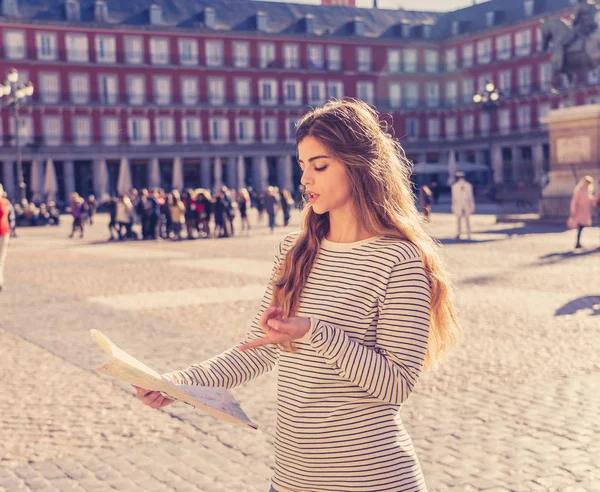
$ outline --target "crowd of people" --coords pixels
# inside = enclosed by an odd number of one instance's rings
[[[128,194],[117,196],[108,196],[97,202],[93,195],[86,200],[77,193],[71,195],[68,209],[73,219],[72,231],[69,237],[83,237],[86,224],[93,222],[93,216],[97,208],[105,209],[110,214],[109,229],[109,240],[141,239],[145,240],[166,239],[178,240],[183,239],[219,238],[235,236],[234,219],[239,216],[241,224],[240,234],[250,234],[251,226],[248,214],[251,209],[256,208],[258,215],[258,223],[263,223],[266,215],[269,227],[272,233],[277,225],[276,215],[281,211],[283,227],[289,224],[292,207],[300,208],[302,203],[302,192],[300,188],[294,195],[288,190],[281,190],[271,186],[265,192],[256,193],[251,189],[232,190],[222,186],[214,195],[207,189],[187,189],[181,192],[174,190],[167,192],[162,189],[132,189]]]

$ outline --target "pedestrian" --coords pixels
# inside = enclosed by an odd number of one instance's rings
[[[76,192],[72,192],[70,200],[70,212],[73,218],[72,229],[71,233],[68,238],[73,238],[76,231],[80,231],[79,237],[82,238],[84,237],[84,224],[86,213],[86,207],[85,200]]]
[[[9,208],[9,216],[8,216],[10,231],[10,238],[16,238],[17,236],[16,230],[17,224],[17,216],[15,208],[12,202],[8,200],[8,196],[6,192],[4,192],[3,195],[4,198],[7,199]]]
[[[264,210],[266,211],[268,218],[268,224],[270,229],[271,235],[273,232],[276,225],[275,219],[276,211],[276,205],[278,201],[274,187],[269,186],[265,194],[264,199]]]
[[[121,195],[116,205],[116,221],[119,226],[118,230],[119,240],[132,237],[132,227],[134,215],[134,211],[133,206],[128,196],[124,195]]]
[[[440,192],[439,186],[437,182],[438,181],[432,181],[430,184],[430,189],[432,193],[433,200],[433,204],[438,204]]]
[[[289,225],[290,217],[290,210],[294,205],[294,201],[289,190],[285,189],[281,193],[281,198],[280,202],[282,211],[283,213],[284,227],[287,227]]]
[[[90,194],[87,201],[87,220],[90,225],[93,225],[93,218],[96,212],[97,207],[97,203],[94,195]]]
[[[171,230],[169,236],[172,239],[177,240],[181,240],[181,232],[185,223],[185,207],[182,201],[178,190],[173,190],[173,192],[168,195],[169,211],[169,215],[171,219]]]
[[[421,187],[420,194],[421,209],[425,220],[428,222],[430,221],[431,208],[432,200],[432,192],[426,184]]]
[[[9,240],[11,236],[10,213],[11,205],[5,195],[3,185],[0,183],[0,291],[2,291],[4,284],[4,268],[8,250]]]
[[[117,205],[118,201],[116,197],[110,196],[105,200],[104,204],[106,208],[109,213],[109,222],[108,227],[110,236],[108,241],[112,241],[118,239],[120,235],[119,232],[118,223],[116,217],[117,209]]]
[[[457,231],[456,240],[460,239],[462,228],[462,224],[463,218],[466,224],[467,237],[470,241],[471,235],[470,216],[475,212],[475,204],[472,185],[466,180],[463,172],[457,172],[455,176],[457,180],[451,185],[452,205],[452,212],[457,218]]]
[[[302,232],[288,234],[280,244],[269,286],[244,342],[217,356],[184,370],[163,375],[173,383],[232,388],[257,377],[279,365],[275,465],[271,491],[334,492],[353,489],[363,492],[423,492],[427,490],[416,453],[398,412],[416,385],[423,369],[430,367],[457,341],[460,330],[451,300],[451,286],[436,242],[426,233],[413,199],[410,178],[411,168],[399,144],[380,125],[379,116],[369,105],[357,100],[332,101],[305,114],[298,123],[296,137],[302,180],[311,203],[302,211]],[[137,398],[154,409],[172,403],[159,393],[137,388]]]
[[[238,211],[239,209],[242,225],[242,233],[246,231],[247,235],[249,235],[251,229],[249,220],[247,214],[248,209],[251,205],[251,200],[250,195],[247,189],[243,188],[238,195]]]
[[[575,187],[572,196],[570,204],[570,210],[569,225],[577,228],[577,236],[575,248],[578,249],[582,248],[581,241],[582,232],[584,227],[588,227],[592,225],[592,207],[600,201],[600,191],[595,198],[593,194],[594,186],[594,182],[592,176],[585,175],[578,183]]]

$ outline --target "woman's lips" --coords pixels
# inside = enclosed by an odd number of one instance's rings
[[[310,203],[312,203],[316,202],[320,195],[316,193],[309,191],[306,192]]]

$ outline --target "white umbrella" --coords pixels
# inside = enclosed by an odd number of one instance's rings
[[[41,175],[42,171],[41,166],[41,162],[37,161],[32,161],[31,164],[30,185],[30,189],[32,193],[32,201],[36,201],[40,199],[41,185]]]
[[[183,163],[180,157],[175,157],[173,161],[172,187],[172,188],[179,191],[183,190],[184,184],[183,167]]]
[[[96,192],[99,199],[108,193],[108,171],[107,164],[105,159],[102,159],[97,162],[98,169],[97,171],[97,175]]]
[[[159,188],[161,183],[160,182],[160,171],[159,162],[158,158],[152,158],[149,163],[150,167],[149,172],[149,188]]]
[[[456,159],[454,150],[449,151],[448,166],[448,179],[447,184],[450,186],[455,180],[455,175],[457,171],[456,168]]]
[[[126,195],[130,191],[132,187],[130,169],[128,159],[122,156],[120,163],[118,180],[117,185],[117,191],[119,195]]]
[[[45,164],[44,185],[44,192],[47,196],[47,200],[50,201],[54,199],[54,197],[58,190],[58,186],[54,163],[51,159],[47,159]]]

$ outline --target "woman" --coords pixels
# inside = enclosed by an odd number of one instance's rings
[[[247,214],[248,209],[251,205],[251,201],[249,193],[247,189],[243,188],[238,195],[238,207],[240,214],[242,225],[242,234],[245,230],[248,236],[250,233],[250,223]]]
[[[600,192],[595,198],[593,195],[594,184],[592,176],[587,175],[582,178],[574,189],[570,205],[570,217],[578,230],[575,248],[578,249],[582,248],[581,241],[582,231],[584,227],[588,227],[592,225],[592,209],[593,205],[597,204],[600,199]]]
[[[116,221],[119,227],[118,231],[119,241],[132,236],[132,227],[134,211],[133,206],[128,196],[121,195],[116,205]],[[124,228],[126,232],[122,232]]]
[[[74,234],[78,229],[80,232],[80,238],[83,238],[84,234],[84,221],[86,212],[84,199],[77,193],[73,192],[71,195],[69,209],[70,207],[70,212],[73,218],[72,229],[71,233],[68,238],[73,238]]]
[[[427,185],[423,185],[420,192],[421,204],[422,212],[425,220],[428,222],[430,221],[431,208],[432,198],[432,193],[430,189]]]
[[[250,380],[279,364],[275,471],[271,491],[339,492],[343,491],[427,491],[415,451],[397,413],[417,383],[422,369],[432,366],[456,341],[460,331],[450,297],[450,283],[435,242],[425,233],[411,190],[409,166],[398,143],[382,130],[376,113],[364,102],[348,100],[332,101],[300,118],[297,130],[298,159],[310,204],[302,211],[302,232],[290,234],[281,243],[269,285],[259,311],[245,340],[240,345],[204,363],[196,364],[187,370],[169,373],[164,376],[175,383],[233,387]],[[137,389],[138,398],[155,409],[172,403],[158,393]]]
[[[285,227],[289,226],[290,216],[290,209],[294,206],[294,202],[288,189],[284,189],[281,193],[281,201],[280,201],[283,214],[284,226]]]
[[[171,220],[171,229],[169,237],[175,240],[181,240],[181,232],[185,223],[185,207],[177,190],[173,190],[171,194],[168,195],[169,213]]]

